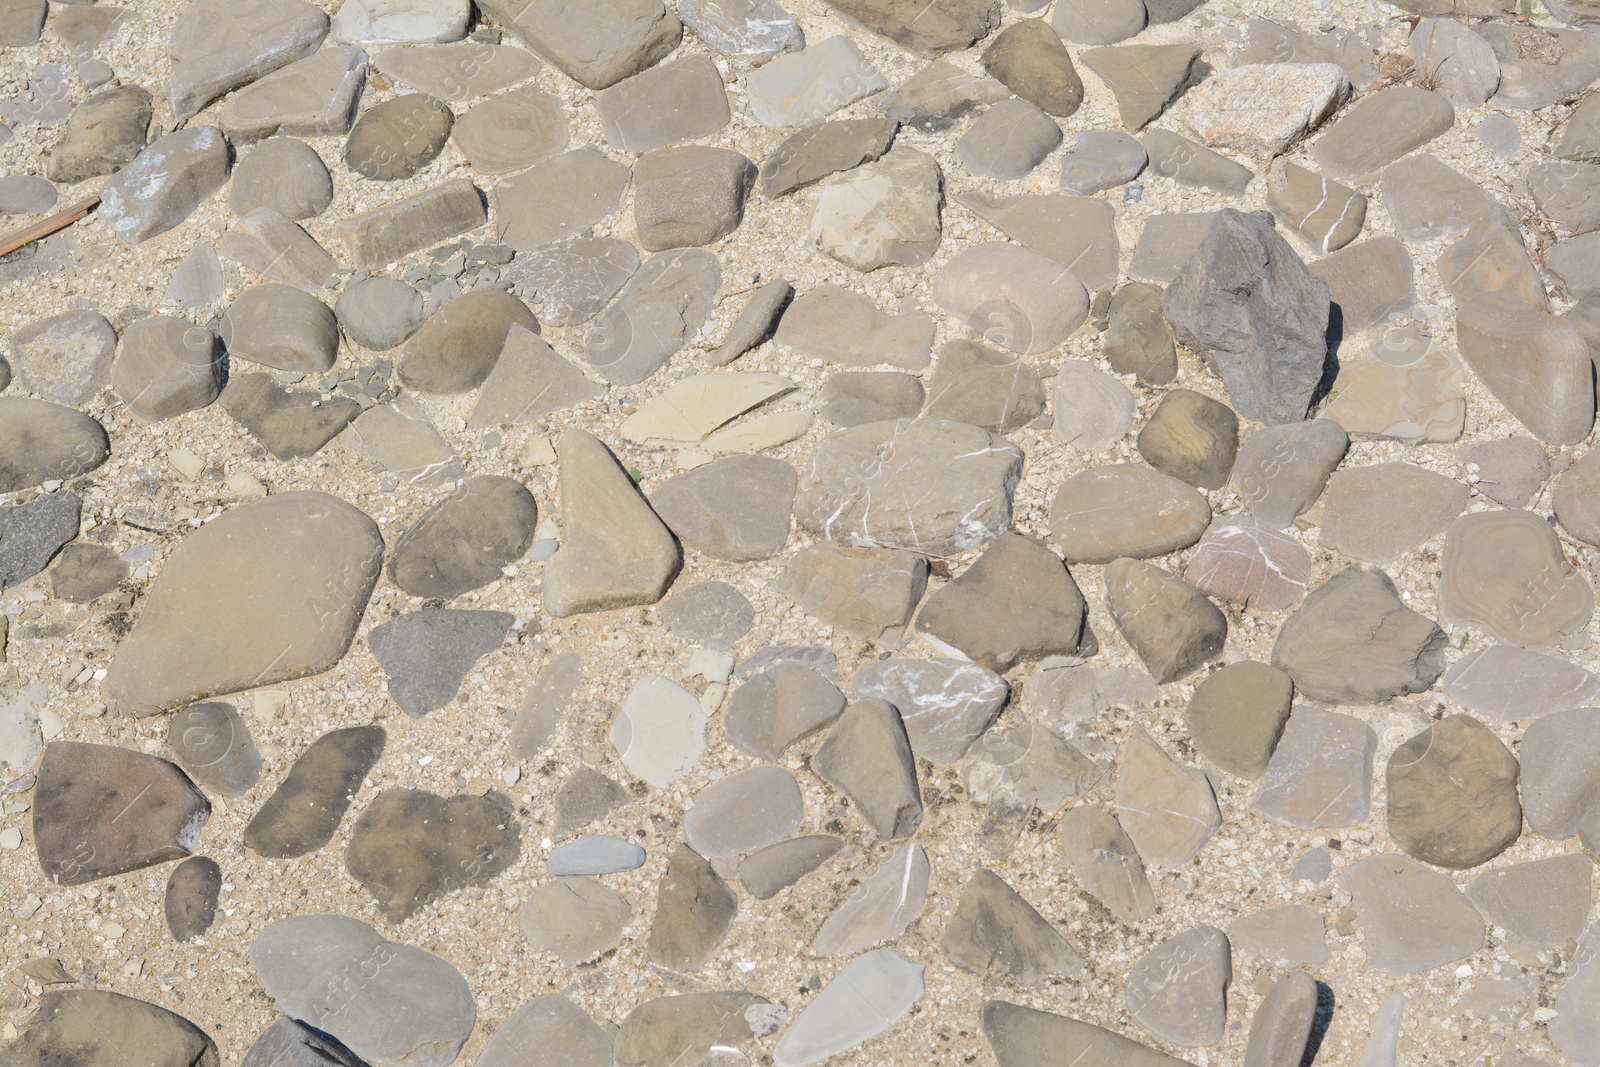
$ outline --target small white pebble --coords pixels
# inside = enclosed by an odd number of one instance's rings
[[[0,849],[13,850],[20,848],[22,841],[21,831],[13,826],[0,831]]]
[[[426,755],[419,758],[418,762],[420,766],[427,766],[433,762],[435,757],[432,755]]]
[[[515,786],[520,779],[521,775],[521,768],[518,766],[512,766],[505,769],[502,775],[502,780],[507,787]]]
[[[1471,977],[1474,973],[1472,966],[1468,964],[1463,964],[1456,969],[1455,974],[1456,978],[1466,978]]]

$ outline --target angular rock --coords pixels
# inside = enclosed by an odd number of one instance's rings
[[[331,204],[334,195],[331,176],[321,157],[306,143],[291,137],[271,137],[252,148],[241,160],[234,172],[230,187],[229,207],[232,214],[242,217],[260,208],[272,208],[291,219],[297,220],[321,215]]]
[[[1142,143],[1120,130],[1090,130],[1076,134],[1073,146],[1063,157],[1061,164],[1060,189],[1065,193],[1087,196],[1126,184],[1142,172],[1149,161]],[[1073,10],[1063,6],[1058,12]]]
[[[1067,478],[1058,489],[1050,507],[1051,538],[1061,548],[1068,562],[1107,563],[1120,557],[1149,558],[1187,547],[1198,541],[1212,517],[1204,497],[1190,485],[1149,468],[1134,464],[1118,464],[1091,468]]]
[[[66,546],[57,558],[50,574],[52,594],[74,603],[88,603],[115,588],[128,577],[131,568],[111,550],[102,546],[76,542]],[[0,401],[0,412],[5,409]]]
[[[1401,694],[1427,691],[1443,671],[1446,637],[1435,623],[1404,605],[1387,575],[1380,571],[1351,566],[1332,577],[1310,593],[1303,604],[1284,624],[1273,650],[1272,663],[1291,675],[1298,691],[1311,699],[1335,704],[1380,702]]]
[[[1116,100],[1122,125],[1131,132],[1140,130],[1160,115],[1190,83],[1200,60],[1200,48],[1187,44],[1159,44],[1155,45],[1120,45],[1088,49],[1078,59],[1100,78],[1111,90]]]
[[[1547,522],[1524,511],[1498,511],[1467,514],[1455,519],[1445,537],[1439,593],[1441,617],[1452,623],[1477,623],[1499,640],[1525,648],[1544,649],[1585,628],[1594,611],[1594,595],[1586,580],[1567,559],[1556,535]]]
[[[929,866],[926,854],[920,845],[909,843],[901,846],[860,882],[859,887],[841,903],[820,929],[812,947],[815,953],[825,956],[851,955],[880,943],[894,940],[922,915],[928,884]]]
[[[584,237],[591,226],[616,211],[630,180],[630,169],[585,146],[544,161],[523,173],[497,182],[491,193],[498,224],[497,237],[525,253],[559,240]]]
[[[1292,538],[1255,518],[1243,517],[1217,520],[1209,527],[1182,571],[1184,580],[1210,596],[1249,608],[1273,612],[1290,610],[1301,602],[1311,578],[1311,556]]]
[[[225,139],[215,127],[203,126],[172,132],[153,141],[101,187],[99,215],[124,242],[134,246],[180,225],[228,180],[229,152]]]
[[[219,124],[234,144],[248,144],[273,135],[306,136],[342,135],[350,130],[365,81],[366,55],[359,48],[332,46],[271,73],[230,95],[220,111]]]
[[[806,875],[817,869],[843,847],[842,839],[824,835],[811,835],[777,843],[744,858],[739,867],[739,878],[744,889],[757,899],[766,900],[793,885]]]
[[[1421,334],[1402,327],[1385,332],[1382,342],[1373,346],[1373,359],[1343,361],[1336,380],[1334,400],[1323,409],[1322,417],[1337,422],[1349,433],[1367,437],[1391,438],[1412,443],[1458,440],[1464,430],[1466,414],[1466,376],[1458,358]]]
[[[226,289],[219,260],[214,248],[208,244],[201,243],[194,245],[174,273],[167,290],[170,297],[191,310],[209,307],[221,299]]]
[[[941,235],[939,209],[942,202],[942,174],[933,158],[912,148],[895,147],[877,161],[844,174],[825,185],[818,196],[810,227],[811,241],[817,248],[848,266],[866,273],[887,265],[915,267],[929,261],[937,250]]]
[[[457,492],[425,513],[397,542],[389,560],[390,579],[413,596],[448,600],[499,578],[502,568],[520,558],[532,541],[538,512],[533,497],[518,481],[496,476],[482,476],[466,481]]]
[[[710,581],[686,588],[670,597],[658,606],[658,614],[667,629],[685,640],[717,651],[726,652],[749,631],[754,621],[754,609],[744,595],[732,586],[722,582]]]
[[[1111,205],[1094,197],[1043,195],[999,196],[973,191],[956,197],[959,203],[1019,243],[1067,267],[1092,292],[1112,288],[1117,281],[1120,248],[1115,227],[1115,212]]]
[[[330,23],[334,40],[360,44],[401,43],[432,43],[457,41],[465,37],[472,10],[470,0],[356,0],[342,6]]]
[[[804,811],[800,790],[792,775],[781,767],[760,766],[730,776],[701,791],[684,811],[685,840],[696,852],[709,858],[746,854],[785,839],[799,827]]]
[[[732,1050],[749,1041],[754,1032],[747,1016],[766,1007],[766,1000],[748,992],[728,990],[659,997],[642,1002],[625,1017],[615,1035],[616,1055],[621,1062],[649,1067],[672,1067],[676,1064],[698,1062],[718,1046]]]
[[[1405,463],[1382,463],[1333,473],[1328,482],[1318,543],[1354,559],[1375,564],[1388,564],[1437,534],[1467,507],[1470,492],[1465,485],[1431,471]]]
[[[241,1067],[349,1067],[362,1067],[363,1062],[336,1039],[289,1017],[280,1015],[253,1043],[241,1062]]]
[[[713,62],[702,56],[692,56],[657,65],[595,94],[595,108],[607,141],[615,147],[627,152],[642,152],[712,136],[731,120],[724,84]]]
[[[879,949],[862,955],[839,973],[804,1009],[780,1039],[772,1054],[775,1067],[804,1067],[862,1044],[896,1024],[924,995],[923,964],[909,962],[890,949]]]
[[[269,924],[254,938],[249,959],[268,994],[286,1014],[335,1037],[362,1059],[404,1067],[443,1067],[454,1059],[471,1032],[477,1015],[466,979],[445,960],[406,943],[387,941],[367,924],[342,915],[295,915]]]
[[[755,456],[734,456],[718,460],[667,480],[655,493],[652,503],[659,516],[687,547],[719,559],[743,562],[770,558],[780,552],[789,535],[789,515],[798,478],[792,467],[780,460]]]
[[[1333,63],[1266,63],[1241,65],[1208,77],[1190,94],[1187,124],[1207,143],[1229,147],[1259,158],[1276,156],[1325,121],[1348,97],[1351,85],[1343,69]]]
[[[772,57],[781,52],[802,50],[805,46],[804,31],[776,0],[684,0],[677,7],[679,17],[707,46],[729,57],[756,60]]]
[[[337,223],[332,229],[349,251],[357,270],[380,270],[412,253],[429,247],[485,224],[488,219],[479,193],[469,180],[458,178],[405,198],[370,210]]]
[[[564,966],[578,966],[595,960],[618,945],[633,914],[627,899],[595,878],[562,878],[544,885],[534,892],[519,912],[519,927],[535,950],[557,952]],[[604,1042],[605,1056],[612,1054],[608,1043]]]
[[[1116,290],[1109,307],[1109,323],[1102,345],[1102,353],[1113,370],[1120,374],[1133,374],[1146,384],[1159,385],[1170,383],[1176,376],[1178,367],[1173,334],[1162,314],[1160,289],[1134,281]]]
[[[0,508],[0,590],[21,583],[41,572],[61,548],[78,535],[81,518],[81,499],[71,492],[55,492],[25,503]]]
[[[1292,684],[1287,674],[1266,664],[1243,660],[1227,666],[1207,677],[1195,690],[1184,715],[1197,751],[1231,774],[1257,781],[1266,772],[1290,714]]]
[[[1041,985],[1049,974],[1072,978],[1085,968],[1085,960],[1060,933],[1005,881],[988,869],[980,867],[962,889],[961,899],[940,940],[940,949],[958,968],[986,978],[998,974],[1008,976],[1027,986]]]
[[[889,365],[910,371],[920,370],[929,364],[936,330],[932,317],[918,309],[903,307],[899,314],[884,313],[868,296],[825,283],[797,296],[783,315],[774,337],[777,344],[789,347],[802,356],[855,366]]]
[[[33,799],[32,836],[42,872],[56,885],[77,885],[191,855],[212,809],[204,796],[174,763],[115,746],[56,740],[45,746]],[[112,809],[121,814],[111,819],[105,816]]]
[[[1136,280],[1165,285],[1175,280],[1209,233],[1216,218],[1216,212],[1192,212],[1167,215],[1154,215],[1146,219],[1128,269],[1129,277]]]
[[[1418,243],[1444,236],[1459,236],[1480,223],[1504,223],[1507,219],[1505,210],[1476,182],[1441,161],[1431,153],[1419,153],[1400,160],[1384,168],[1381,185],[1384,200],[1397,229],[1406,240]],[[1530,188],[1537,196],[1544,184],[1534,179],[1530,171]]]
[[[1344,869],[1340,877],[1351,896],[1367,957],[1375,967],[1393,974],[1411,974],[1450,964],[1480,950],[1486,932],[1484,922],[1447,877],[1396,854],[1387,854],[1368,857]]]
[[[1327,285],[1310,273],[1286,242],[1272,228],[1267,213],[1242,214],[1230,208],[1220,212],[1197,252],[1163,294],[1162,307],[1179,340],[1206,358],[1209,365],[1224,379],[1233,407],[1245,417],[1271,424],[1302,420],[1324,371],[1330,303]]]
[[[221,1059],[213,1040],[190,1021],[159,1006],[113,992],[90,989],[69,989],[44,991],[20,1035],[6,1050],[8,1059],[19,1065],[52,1064],[63,1060],[82,1067],[110,1067],[125,1060],[129,1047],[137,1047],[142,1060],[154,1067],[217,1067]]]
[[[640,268],[638,252],[627,242],[609,238],[572,238],[518,256],[504,270],[503,276],[524,299],[540,298],[539,313],[545,323],[557,326],[579,325],[594,319]]]
[[[813,758],[812,765],[818,775],[849,798],[864,822],[879,838],[892,839],[911,836],[922,819],[923,811],[912,752],[899,712],[883,700],[867,699],[848,705]]]
[[[1513,437],[1475,442],[1463,446],[1456,454],[1457,459],[1476,479],[1470,484],[1481,494],[1510,508],[1526,508],[1539,493],[1550,476],[1550,464],[1542,446],[1530,438]]]
[[[980,1017],[983,1031],[1001,1067],[1022,1067],[1050,1063],[1071,1064],[1074,1058],[1090,1062],[1114,1063],[1128,1067],[1176,1067],[1185,1062],[1156,1051],[1120,1035],[1079,1020],[997,1000],[989,1000],[982,1006]]]
[[[318,392],[289,390],[279,387],[270,375],[252,372],[234,374],[219,398],[223,408],[277,459],[303,458],[317,453],[360,414],[360,404],[347,397],[324,397]]]
[[[1592,860],[1581,854],[1565,854],[1546,859],[1523,862],[1482,873],[1466,887],[1466,896],[1494,926],[1504,927],[1511,942],[1536,950],[1556,948],[1579,938],[1590,909]]]
[[[700,759],[705,747],[709,721],[701,711],[699,700],[680,686],[658,675],[647,675],[635,683],[613,721],[609,737],[629,772],[651,785],[664,788],[689,773]]]
[[[1145,28],[1148,15],[1143,0],[1137,3],[1132,0],[1082,0],[1076,3],[1063,5],[1052,10],[1051,19],[1054,29],[1066,41],[1077,44],[1097,46],[1112,45],[1135,35]]]
[[[1513,844],[1521,830],[1522,811],[1517,792],[1518,765],[1514,756],[1483,723],[1466,714],[1442,718],[1398,747],[1389,759],[1387,775],[1389,832],[1396,845],[1407,854],[1434,865],[1459,870],[1481,865]]]
[[[323,374],[334,365],[339,345],[338,324],[332,309],[299,288],[290,285],[271,283],[248,288],[236,298],[218,325],[218,334],[230,358],[236,357],[286,372],[305,375]]]
[[[191,705],[173,716],[169,724],[167,740],[181,766],[206,790],[230,797],[247,793],[260,779],[262,760],[246,722],[233,705],[221,702],[204,702]]]
[[[448,705],[454,699],[466,675],[479,660],[502,645],[516,618],[504,612],[427,609],[398,616],[374,628],[367,639],[373,654],[387,675],[389,696],[408,714],[419,718]]]
[[[601,90],[658,62],[677,47],[682,37],[682,26],[675,14],[658,0],[608,0],[576,7],[530,0],[487,0],[479,7],[574,80],[592,90]]]
[[[474,429],[535,423],[551,413],[579,406],[600,396],[604,391],[603,387],[589,380],[577,366],[555,352],[546,341],[518,323],[512,322],[498,360],[483,384],[467,425]]]
[[[1075,448],[1086,451],[1104,448],[1122,439],[1132,427],[1135,403],[1133,395],[1121,382],[1086,360],[1068,360],[1059,365],[1053,389],[1054,433],[1059,440]]]
[[[120,86],[91,96],[76,107],[68,120],[64,136],[50,152],[45,165],[45,176],[53,182],[75,183],[90,178],[114,173],[133,161],[146,147],[153,112],[151,94],[139,86]]]
[[[312,292],[329,287],[334,283],[339,268],[332,256],[290,218],[274,208],[256,208],[238,220],[218,244],[218,251],[223,257],[274,280]]]
[[[711,312],[714,298],[721,284],[721,267],[715,255],[699,249],[686,249],[653,255],[627,284],[615,302],[600,317],[586,337],[586,360],[612,385],[633,385],[644,381],[685,345],[693,342]]]
[[[507,799],[499,795],[443,797],[414,789],[390,789],[379,794],[355,822],[345,856],[346,870],[374,897],[386,920],[397,924],[451,892],[485,883],[517,860],[520,828]]]
[[[987,36],[1000,21],[998,0],[953,0],[930,7],[903,0],[828,0],[829,6],[845,18],[889,39],[921,58],[934,58],[943,53],[962,50]]]
[[[959,761],[975,739],[994,721],[1007,697],[1008,687],[995,673],[980,665],[956,660],[928,660],[891,659],[866,663],[853,677],[852,686],[860,700],[882,700],[897,708],[913,752],[938,764]]]
[[[1052,116],[1067,117],[1075,113],[1082,104],[1084,92],[1082,82],[1060,37],[1044,19],[1022,19],[1004,28],[985,49],[981,59],[985,70],[1015,92],[1019,97]]]
[[[823,675],[797,662],[781,662],[749,678],[733,692],[723,716],[723,728],[729,742],[739,749],[764,759],[778,760],[789,746],[830,725],[846,707],[845,696]]]
[[[508,293],[492,289],[479,289],[458,296],[428,318],[406,345],[397,367],[402,382],[422,392],[451,394],[467,392],[485,383],[495,368],[512,330],[517,326],[538,334],[539,322],[525,304]]]
[[[103,426],[96,420],[76,410],[42,400],[20,397],[0,398],[0,493],[11,493],[37,486],[48,480],[69,480],[99,467],[110,454],[109,439]]]
[[[290,858],[308,854],[329,843],[358,788],[383,751],[386,732],[376,725],[336,729],[315,740],[295,761],[285,778],[248,824],[242,837],[246,846],[261,855],[273,858]]]
[[[1074,274],[1059,263],[1039,253],[1009,242],[989,242],[968,247],[950,260],[937,274],[933,288],[934,298],[945,310],[991,342],[1021,354],[1036,355],[1051,350],[1082,324],[1089,310],[1088,292]]]
[[[1320,498],[1331,474],[1345,456],[1350,441],[1344,430],[1332,420],[1322,418],[1271,426],[1253,433],[1240,447],[1231,478],[1252,516],[1274,528],[1286,529]]]
[[[1442,680],[1447,694],[1456,702],[1482,716],[1503,720],[1532,720],[1548,712],[1591,705],[1600,695],[1600,678],[1565,659],[1496,644],[1470,653],[1453,663]]]
[[[1120,820],[1142,859],[1161,866],[1182,867],[1203,847],[1222,823],[1211,782],[1201,770],[1177,763],[1141,728],[1136,726],[1119,755],[1115,807]]]
[[[715,350],[715,363],[726,366],[772,337],[776,325],[794,296],[793,286],[786,279],[776,278],[761,285],[750,298],[738,317],[716,345],[707,347]]]
[[[1215,1044],[1223,1038],[1227,1020],[1226,989],[1233,979],[1229,938],[1215,927],[1201,926],[1184,931],[1156,945],[1130,970],[1123,995],[1130,1015],[1162,1040],[1181,1047],[1196,1048]]]
[[[802,527],[839,544],[906,549],[943,556],[988,542],[1010,525],[1010,498],[1021,466],[1021,453],[1011,444],[973,426],[937,420],[873,423],[833,433],[816,446],[801,473],[794,514]]]
[[[726,936],[738,908],[737,897],[707,861],[685,846],[679,845],[673,849],[668,867],[658,888],[657,907],[647,943],[649,958],[657,965],[680,973],[697,971]]]
[[[1454,111],[1445,95],[1412,86],[1393,86],[1364,97],[1344,113],[1311,147],[1312,155],[1323,170],[1340,179],[1356,179],[1375,172],[1443,134],[1455,123]]]
[[[632,871],[642,866],[646,858],[646,851],[636,844],[619,838],[603,835],[587,835],[552,849],[546,864],[551,874],[564,877],[605,875]]]
[[[541,69],[541,63],[524,48],[473,41],[462,42],[382,49],[373,56],[374,67],[389,80],[404,83],[447,103],[459,105],[529,80]]]
[[[609,450],[596,438],[582,430],[568,430],[559,445],[560,466],[562,546],[544,568],[543,594],[546,610],[557,617],[657,602],[677,575],[682,560],[671,533],[651,509]]]
[[[838,172],[850,170],[878,159],[887,151],[895,135],[897,123],[888,117],[824,122],[804,129],[786,139],[761,163],[759,171],[761,195],[768,200],[774,200],[811,185]]]
[[[1332,958],[1326,944],[1324,921],[1317,909],[1305,905],[1291,904],[1267,908],[1247,914],[1234,921],[1228,928],[1229,937],[1236,950],[1247,959],[1264,960],[1277,966],[1322,966]]]
[[[1286,161],[1275,160],[1268,172],[1267,205],[1280,222],[1293,229],[1317,251],[1325,254],[1345,247],[1359,235],[1366,217],[1367,199],[1363,194],[1348,186]]]
[[[10,368],[20,386],[48,401],[68,407],[81,408],[94,400],[109,382],[113,356],[117,345],[117,334],[108,321],[93,311],[81,310],[68,312],[32,322],[12,334]]]
[[[878,113],[927,133],[945,132],[958,124],[964,116],[981,106],[997,102],[1012,95],[1009,89],[994,79],[970,73],[944,59],[936,59],[897,87],[880,98]]]
[[[171,71],[166,93],[174,118],[182,124],[224,93],[315,52],[327,34],[330,17],[312,4],[295,0],[196,0],[185,8],[173,27],[170,40]]]
[[[1063,136],[1059,126],[1047,113],[1025,100],[1013,98],[991,105],[954,145],[957,156],[968,169],[979,176],[1002,180],[1016,180],[1027,176],[1060,145]]]
[[[1241,196],[1254,176],[1254,172],[1228,158],[1185,137],[1157,128],[1146,130],[1142,144],[1149,158],[1149,173],[1230,196]]]
[[[924,414],[927,418],[969,423],[999,433],[1013,432],[1043,413],[1045,406],[1044,389],[1033,369],[1017,357],[998,352],[971,341],[956,340],[947,343],[941,350],[935,375],[929,386],[931,396]]]
[[[1104,906],[1121,922],[1132,923],[1149,919],[1155,915],[1155,901],[1136,847],[1114,816],[1097,808],[1078,804],[1062,818],[1059,834],[1063,857],[1084,889]]]
[[[750,74],[746,82],[750,113],[757,122],[770,127],[806,126],[825,119],[838,110],[864,97],[887,88],[888,83],[854,42],[843,36],[833,36],[799,51],[779,56]]]
[[[1047,728],[1024,720],[1009,729],[991,728],[969,750],[961,769],[963,783],[979,803],[989,805],[1015,804],[1047,810],[1057,808],[1067,799],[1083,795],[1105,779],[1102,769]]]
[[[1159,683],[1171,682],[1189,673],[1220,652],[1227,634],[1227,620],[1219,609],[1194,588],[1155,566],[1125,557],[1112,561],[1105,573],[1106,604],[1114,623]]]
[[[1592,369],[1585,366],[1588,348],[1576,326],[1529,306],[1507,291],[1478,294],[1465,302],[1457,318],[1458,349],[1466,362],[1513,415],[1541,440],[1554,445],[1575,444],[1587,436],[1594,422],[1594,390],[1591,383]]]
[[[1378,739],[1371,727],[1358,718],[1303,705],[1291,713],[1250,805],[1251,810],[1276,823],[1307,829],[1343,827],[1360,824],[1369,815],[1373,761]]]
[[[280,494],[234,507],[186,538],[170,556],[145,598],[143,614],[119,649],[104,683],[112,705],[128,715],[145,716],[199,699],[321,673],[335,665],[348,648],[381,568],[383,543],[375,523],[359,510],[327,494],[305,491]]]

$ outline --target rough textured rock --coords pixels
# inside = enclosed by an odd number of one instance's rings
[[[68,407],[81,408],[97,397],[109,382],[118,335],[109,322],[98,313],[80,310],[67,312],[29,323],[12,334],[10,344],[10,369],[20,386],[50,402]]]
[[[831,724],[846,707],[845,695],[823,675],[797,662],[780,662],[750,677],[734,690],[724,714],[724,731],[732,745],[763,759],[777,760],[791,744],[810,736]]]
[[[507,799],[495,793],[481,797],[463,795],[447,798],[414,789],[390,789],[379,794],[354,823],[345,857],[347,871],[374,897],[386,920],[397,924],[446,895],[468,887],[484,884],[517,860],[520,828]]]
[[[1021,97],[1051,116],[1068,117],[1075,113],[1082,104],[1084,92],[1082,82],[1060,37],[1045,19],[1022,19],[1004,28],[986,48],[982,56],[982,63],[987,72],[1009,87]]]
[[[1349,95],[1350,83],[1343,69],[1332,63],[1268,63],[1242,65],[1208,77],[1190,93],[1187,123],[1206,143],[1233,148],[1259,158],[1278,155],[1323,122]]]
[[[1190,485],[1139,464],[1118,464],[1093,468],[1068,477],[1057,490],[1050,509],[1051,536],[1070,563],[1108,563],[1120,557],[1145,558],[1163,555],[1196,543],[1210,522],[1211,510],[1204,497]]]
[[[792,556],[778,583],[778,591],[793,601],[800,610],[834,628],[869,641],[892,644],[901,637],[925,591],[928,569],[926,560],[916,553],[896,550],[810,546]]]
[[[914,149],[897,146],[877,161],[847,173],[826,184],[817,199],[810,230],[813,245],[848,266],[867,273],[887,265],[920,266],[936,253],[942,232],[939,211],[943,199],[941,171],[932,157]]]
[[[292,285],[270,283],[249,288],[236,298],[217,326],[218,335],[230,358],[238,358],[294,374],[322,374],[329,370],[336,360],[340,337],[336,318],[332,310],[315,297]]]
[[[1135,409],[1134,395],[1119,380],[1086,360],[1067,360],[1058,366],[1053,389],[1054,429],[1057,438],[1076,449],[1093,450],[1104,448],[1121,440],[1131,428]]]
[[[602,90],[660,61],[677,47],[682,37],[682,25],[676,15],[658,0],[611,0],[579,6],[546,3],[539,0],[485,0],[481,8],[567,75],[591,90]]]
[[[1338,573],[1310,593],[1300,608],[1285,622],[1273,650],[1272,663],[1290,674],[1298,690],[1310,698],[1337,704],[1379,702],[1401,694],[1421,692],[1430,688],[1444,670],[1445,635],[1435,623],[1404,605],[1388,576],[1379,571],[1352,567]]]
[[[77,106],[67,123],[65,134],[48,156],[45,166],[45,177],[54,182],[74,183],[93,177],[114,173],[133,161],[145,148],[153,114],[152,99],[149,91],[137,86],[121,86],[95,94]]]
[[[71,492],[54,492],[24,503],[0,508],[0,590],[15,585],[43,571],[60,549],[78,535],[83,501]]]
[[[586,359],[606,381],[614,385],[636,385],[657,371],[675,353],[694,340],[711,313],[714,299],[722,281],[720,264],[713,254],[697,248],[658,253],[650,258],[628,282],[617,299],[597,320],[585,339]]]
[[[1119,819],[1143,860],[1160,866],[1182,867],[1202,849],[1222,823],[1211,782],[1203,771],[1175,762],[1142,727],[1136,727],[1124,744],[1118,759],[1115,807]]]
[[[172,132],[153,141],[101,187],[99,215],[124,242],[134,246],[177,227],[227,182],[230,165],[228,145],[218,128],[203,126]]]
[[[901,846],[861,881],[859,887],[842,902],[820,929],[813,945],[813,951],[824,956],[846,956],[896,938],[921,916],[927,892],[929,866],[926,854],[920,845],[908,843]]]
[[[879,99],[879,114],[928,133],[944,132],[954,127],[968,114],[982,106],[1002,100],[1012,95],[1008,88],[994,79],[971,73],[944,59],[937,59]]]
[[[729,57],[756,60],[773,56],[781,52],[801,50],[806,46],[804,32],[790,15],[774,0],[684,0],[677,5],[678,14],[695,34],[711,48]]]
[[[1244,214],[1227,207],[1220,212],[1197,252],[1163,294],[1162,307],[1180,342],[1199,353],[1224,380],[1234,408],[1245,417],[1270,424],[1302,420],[1323,374],[1330,303],[1327,285],[1310,273],[1263,213]]]
[[[1006,700],[1008,688],[1005,682],[985,667],[959,660],[927,659],[888,659],[864,664],[851,679],[857,697],[882,700],[897,708],[913,752],[936,763],[957,762],[995,719]]]

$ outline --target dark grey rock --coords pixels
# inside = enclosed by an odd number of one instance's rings
[[[354,823],[345,856],[346,869],[375,899],[386,920],[397,924],[451,892],[485,883],[517,860],[520,828],[508,800],[496,793],[479,796],[461,795],[448,798],[412,789],[391,789],[380,793]]]
[[[1020,96],[1050,115],[1061,117],[1072,116],[1082,104],[1084,89],[1067,49],[1054,29],[1043,19],[1022,19],[1004,28],[985,49],[982,58],[984,69]]]
[[[513,330],[517,325],[537,335],[540,328],[535,316],[517,297],[497,289],[478,289],[455,298],[434,313],[408,341],[396,368],[402,381],[422,392],[453,394],[466,392],[483,384],[495,368]]]
[[[1066,939],[1006,882],[987,868],[978,868],[961,892],[961,899],[940,940],[941,951],[960,969],[988,978],[1003,974],[1027,986],[1041,985],[1049,974],[1071,979],[1084,969],[1085,961]]]
[[[1149,385],[1166,385],[1177,376],[1178,364],[1173,333],[1161,310],[1161,289],[1143,283],[1131,282],[1117,289],[1110,302],[1107,329],[1100,349],[1112,370],[1120,374],[1132,374]]]
[[[936,59],[899,86],[879,97],[879,113],[926,133],[941,133],[957,125],[965,116],[983,105],[993,103],[1012,95],[1008,88],[994,79],[970,73],[944,59]]]
[[[552,834],[559,838],[603,819],[613,811],[631,801],[633,796],[620,785],[607,776],[584,765],[579,765],[557,791],[554,800],[556,816]]]
[[[757,899],[765,900],[794,885],[806,875],[817,869],[842,848],[844,843],[840,838],[824,835],[810,835],[772,844],[744,858],[739,865],[740,882],[747,892]]]
[[[104,427],[95,419],[74,409],[46,401],[22,397],[0,398],[0,494],[32,488],[50,480],[69,480],[99,467],[110,454],[110,443]]]
[[[44,991],[17,1040],[6,1048],[7,1058],[21,1067],[65,1063],[78,1067],[111,1067],[126,1060],[128,1048],[139,1048],[141,1060],[155,1067],[217,1067],[221,1060],[213,1040],[190,1021],[156,1005],[108,991],[85,989]]]
[[[241,1067],[369,1067],[336,1039],[287,1016],[281,1016],[255,1040],[241,1062]]]
[[[115,588],[128,577],[131,567],[108,548],[83,542],[76,542],[65,547],[51,569],[52,594],[74,603],[88,603]]]
[[[501,575],[502,568],[520,558],[533,540],[538,512],[534,498],[518,480],[497,476],[479,476],[466,480],[459,489],[420,517],[393,546],[388,567],[391,580],[413,596],[449,600],[490,583]]]
[[[361,782],[381,755],[387,733],[378,725],[337,729],[317,739],[297,758],[284,779],[247,825],[243,838],[245,845],[257,854],[273,858],[292,858],[313,852],[330,841]]]
[[[220,398],[223,408],[276,458],[285,460],[313,456],[349,425],[361,411],[360,403],[348,397],[324,397],[319,393],[303,390],[291,390],[278,386],[271,375],[253,372],[234,374]]]
[[[19,584],[41,572],[63,546],[78,536],[82,499],[70,492],[55,492],[25,503],[0,508],[0,590]]]
[[[464,678],[476,662],[502,645],[515,619],[508,613],[427,609],[390,620],[372,630],[368,639],[374,655],[387,674],[390,695],[403,710],[417,718],[446,706],[456,695]]]
[[[222,884],[222,872],[217,862],[205,856],[193,856],[177,865],[169,877],[165,893],[164,911],[168,929],[175,941],[187,942],[206,932],[214,922],[218,898]]]

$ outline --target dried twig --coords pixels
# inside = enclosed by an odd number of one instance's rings
[[[18,231],[0,240],[0,256],[7,255],[30,243],[52,235],[84,217],[100,203],[100,197],[96,195],[24,229]]]

